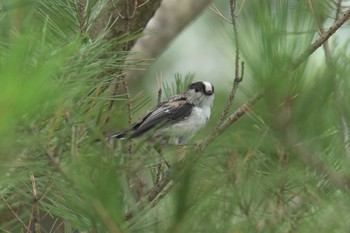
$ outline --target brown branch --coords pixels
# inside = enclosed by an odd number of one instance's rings
[[[222,124],[229,112],[231,106],[236,95],[237,89],[239,85],[243,78],[244,70],[244,64],[242,61],[242,68],[241,68],[240,67],[240,52],[239,54],[240,48],[238,34],[236,22],[235,12],[236,0],[230,0],[230,7],[232,20],[232,24],[234,36],[235,52],[235,71],[234,80],[230,94],[222,112],[219,120],[216,127],[215,126],[214,133],[215,133]],[[241,70],[241,75],[240,77],[239,72],[240,68]]]
[[[139,214],[140,210],[147,211],[151,210],[152,208],[156,206],[157,203],[173,188],[175,183],[174,182],[170,184],[169,184],[172,179],[167,175],[157,182],[153,188],[146,193],[145,197],[141,198],[135,205],[135,210],[136,208]],[[130,209],[124,217],[125,220],[129,222],[130,221],[134,218],[134,212]],[[131,222],[130,225],[134,225]]]
[[[196,146],[195,151],[198,152],[202,151],[205,147],[209,145],[212,141],[222,133],[231,125],[235,122],[246,113],[250,110],[252,105],[256,103],[258,100],[262,98],[262,93],[258,93],[247,101],[246,103],[242,105],[224,121],[220,127],[214,132],[216,133],[211,134],[204,139]],[[198,157],[201,153],[197,153]]]

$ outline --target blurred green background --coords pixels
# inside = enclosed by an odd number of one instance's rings
[[[214,2],[223,15],[218,17],[212,5],[182,33],[156,61],[139,82],[130,83],[127,91],[120,77],[128,51],[121,49],[123,45],[138,38],[139,34],[124,35],[111,39],[104,38],[111,28],[103,24],[96,33],[95,21],[104,14],[108,0],[83,1],[63,0],[0,0],[0,176],[0,232],[286,232],[348,232],[349,226],[350,143],[349,138],[350,107],[349,88],[349,32],[347,23],[330,39],[326,47],[321,47],[295,69],[294,62],[315,41],[341,14],[336,15],[340,3],[347,11],[348,1],[237,1],[236,13],[237,35],[233,34],[228,0]],[[156,76],[162,74],[164,86],[184,86],[185,78],[180,82],[175,81],[176,72],[182,77],[191,72],[196,80],[208,80],[215,86],[216,96],[211,118],[207,126],[199,132],[186,148],[165,147],[165,157],[175,166],[171,171],[172,180],[152,203],[148,202],[149,190],[159,186],[157,168],[163,160],[142,140],[134,142],[117,141],[113,147],[104,141],[104,135],[128,128],[130,119],[133,123],[156,104],[158,89]],[[212,133],[218,122],[233,84],[235,69],[235,35],[239,40],[240,59],[244,62],[244,77],[237,90],[237,95],[229,112],[231,114],[255,94],[262,91],[264,96],[241,118],[199,152],[191,147]],[[175,91],[163,90],[162,99]],[[119,86],[118,92],[112,93],[113,86]],[[184,154],[185,158],[179,162],[179,157]],[[82,12],[79,3],[85,4]],[[164,177],[164,166],[160,171]]]

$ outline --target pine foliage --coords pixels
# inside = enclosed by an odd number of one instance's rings
[[[349,15],[346,1],[228,1],[225,9],[231,9],[232,19],[214,9],[233,36],[232,51],[236,56],[232,66],[236,69],[232,77],[232,94],[223,95],[216,87],[216,98],[212,117],[209,124],[185,148],[166,147],[162,158],[144,137],[132,142],[127,140],[112,142],[106,140],[106,134],[127,128],[148,105],[150,93],[137,96],[130,96],[128,83],[123,82],[123,70],[132,64],[124,63],[129,52],[122,47],[142,35],[131,33],[108,41],[104,38],[111,28],[105,24],[93,39],[90,34],[95,22],[104,12],[107,0],[74,1],[70,0],[0,0],[0,177],[0,232],[349,232],[350,174],[349,170],[350,146],[349,131],[350,111],[347,91],[350,87],[348,38],[344,38],[342,27],[329,41],[325,40],[328,28]],[[190,74],[184,76],[176,74],[173,82],[165,82],[159,85],[158,96],[160,100],[183,91],[192,80],[200,78]],[[236,93],[245,94],[247,102],[237,102]],[[316,40],[324,38],[320,47],[314,54]],[[172,164],[171,170],[165,166],[164,159]]]

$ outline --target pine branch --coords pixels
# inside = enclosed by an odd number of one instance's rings
[[[295,70],[312,54],[326,41],[347,21],[350,17],[350,8],[342,14],[333,24],[329,29],[322,34],[321,35],[315,42],[311,44],[308,49],[301,54],[298,58],[296,58],[292,65],[292,70]]]

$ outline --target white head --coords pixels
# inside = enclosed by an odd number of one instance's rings
[[[190,103],[191,103],[197,106],[204,107],[211,107],[213,103],[214,99],[214,86],[209,82],[205,81],[201,81],[199,82],[195,82],[190,85],[189,85],[188,89],[185,93],[185,95]]]

